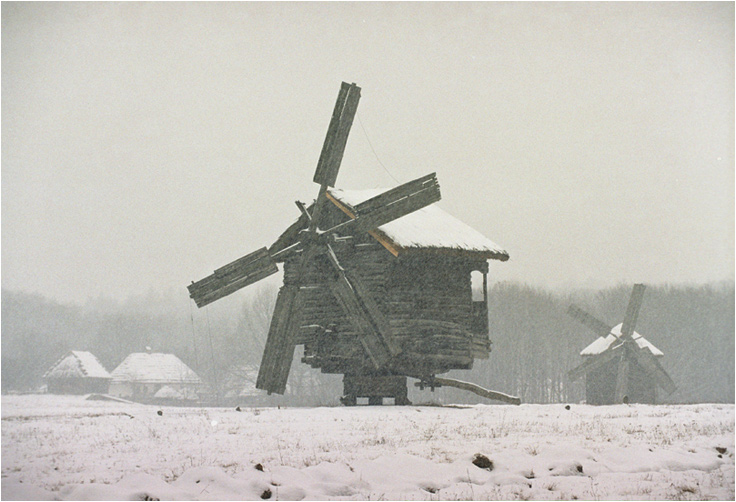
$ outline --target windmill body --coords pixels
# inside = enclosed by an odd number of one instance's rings
[[[348,191],[333,188],[361,90],[354,84],[342,84],[313,181],[321,186],[316,200],[310,206],[297,201],[301,216],[272,244],[221,268],[212,275],[189,286],[190,296],[201,307],[276,272],[283,263],[284,283],[278,295],[255,387],[278,394],[284,393],[296,345],[304,345],[304,362],[324,372],[344,374],[344,404],[352,405],[362,396],[377,404],[387,397],[394,398],[397,404],[407,403],[406,376],[414,377],[429,386],[451,385],[477,392],[472,384],[434,377],[452,369],[470,369],[475,358],[487,358],[490,351],[486,290],[489,259],[507,260],[509,254],[488,239],[434,205],[440,198],[439,185],[434,173],[388,190]],[[474,302],[470,275],[475,272],[483,278],[483,298]],[[518,398],[478,388],[483,396],[518,403]]]
[[[636,284],[632,293],[625,317],[624,322],[611,328],[606,324],[575,306],[571,306],[568,313],[600,336],[580,352],[584,362],[567,374],[573,381],[585,375],[586,391],[586,403],[596,405],[627,403],[638,403],[655,404],[657,397],[657,387],[669,394],[676,390],[674,383],[661,365],[660,360],[664,354],[651,343],[634,330],[643,297],[644,285]]]
[[[585,374],[586,390],[586,403],[595,405],[610,404],[616,403],[616,386],[620,360],[615,358],[601,366],[590,370]],[[631,363],[628,369],[625,395],[628,402],[635,403],[655,404],[657,395],[657,385],[655,380],[649,376],[646,370],[636,363]],[[600,337],[579,353],[585,360],[600,357],[607,351],[620,344],[622,323],[611,329],[611,333],[605,337]],[[661,358],[664,354],[637,332],[633,332],[631,338],[640,350],[647,350],[656,358]]]
[[[470,369],[475,358],[487,358],[490,351],[487,317],[487,297],[474,301],[471,288],[471,274],[475,272],[486,282],[489,259],[507,259],[506,253],[490,240],[434,205],[422,209],[361,235],[347,238],[333,248],[342,267],[360,277],[370,297],[387,320],[399,353],[378,369],[361,345],[359,333],[329,288],[329,271],[316,264],[308,268],[303,279],[303,302],[297,343],[304,344],[304,362],[326,373],[344,374],[345,402],[351,404],[357,396],[376,401],[385,397],[393,397],[398,402],[406,402],[406,375],[424,379],[454,369]],[[329,190],[324,216],[329,225],[338,225],[350,220],[359,204],[375,195],[376,191],[353,191]],[[298,257],[289,257],[284,262],[285,284],[295,280],[299,268]],[[289,228],[272,247],[274,251],[291,245],[296,232]],[[307,223],[297,221],[297,227]]]

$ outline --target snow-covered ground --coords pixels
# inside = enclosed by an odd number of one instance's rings
[[[375,500],[558,499],[565,500],[734,499],[734,405],[627,406],[543,405],[446,407],[264,408],[222,409],[173,408],[86,400],[82,397],[27,395],[2,397],[2,499],[141,500],[286,500],[319,499]],[[481,468],[472,463],[477,453],[492,461],[492,468]]]

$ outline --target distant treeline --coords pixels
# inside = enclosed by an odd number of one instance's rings
[[[144,351],[147,346],[155,351],[174,353],[201,375],[215,396],[232,401],[242,391],[251,391],[275,300],[276,288],[263,287],[256,295],[218,307],[199,310],[191,306],[185,294],[152,294],[122,302],[104,300],[92,301],[83,306],[59,304],[41,296],[2,290],[2,392],[39,390],[45,370],[68,350],[89,350],[111,371],[130,353]],[[448,376],[473,382],[491,389],[518,395],[527,403],[580,402],[584,397],[584,381],[570,383],[565,374],[582,361],[578,353],[597,336],[565,313],[572,302],[612,326],[622,321],[631,290],[631,284],[598,291],[553,292],[514,283],[497,283],[489,289],[489,321],[492,350],[489,360],[477,360],[472,371],[453,371]],[[712,402],[734,403],[734,283],[720,283],[700,286],[648,286],[636,330],[666,354],[661,362],[679,388],[673,395],[661,397],[663,402],[681,403]],[[286,397],[272,396],[263,403],[324,405],[337,404],[342,389],[340,376],[324,375],[300,363],[297,350]],[[434,393],[409,388],[412,402],[467,403],[484,402],[478,397],[453,389],[437,389]]]

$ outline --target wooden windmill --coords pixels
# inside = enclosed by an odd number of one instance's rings
[[[209,276],[189,286],[190,295],[199,308],[277,272],[277,262],[284,263],[284,284],[278,294],[255,387],[271,393],[284,393],[296,345],[304,344],[304,362],[327,373],[344,374],[344,404],[355,404],[358,397],[367,397],[372,404],[392,396],[397,404],[407,403],[406,376],[414,376],[428,386],[453,385],[450,381],[437,380],[434,375],[456,368],[471,368],[474,357],[488,357],[487,307],[481,309],[471,300],[470,272],[481,271],[485,282],[488,258],[509,259],[505,251],[431,204],[440,200],[440,188],[434,173],[383,192],[351,192],[333,189],[360,96],[360,88],[353,84],[342,83],[313,180],[321,186],[314,204],[296,202],[302,215],[268,248],[262,248],[219,269]],[[427,225],[434,228],[432,234],[462,233],[466,247],[438,245],[436,235],[427,243]],[[488,397],[516,402],[514,397],[483,390]],[[479,317],[484,316],[481,329],[476,327]],[[440,288],[445,293],[432,296]]]
[[[570,315],[599,335],[598,339],[580,352],[585,361],[567,374],[573,381],[586,375],[586,399],[588,404],[652,403],[656,402],[656,387],[660,387],[669,394],[676,390],[676,386],[658,361],[664,354],[643,337],[634,331],[642,301],[645,285],[636,283],[633,289],[623,322],[616,326],[612,327],[573,305],[567,310]]]

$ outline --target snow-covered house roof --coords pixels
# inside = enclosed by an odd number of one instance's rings
[[[472,228],[441,209],[435,203],[430,205],[381,226],[369,232],[390,251],[396,255],[403,250],[416,249],[458,250],[475,252],[483,254],[490,258],[504,261],[508,259],[508,253],[495,243]],[[354,207],[363,202],[384,192],[384,189],[358,190],[344,190],[332,188],[327,191],[328,198],[339,208],[353,218],[355,211]]]
[[[619,324],[613,328],[608,336],[598,338],[580,352],[580,356],[591,356],[601,354],[620,338],[621,332],[622,324]],[[660,357],[664,355],[664,354],[646,339],[636,332],[633,331],[632,338],[640,348],[647,348],[655,356]]]
[[[162,383],[167,384],[177,383],[200,384],[201,380],[197,374],[173,354],[153,353],[132,353],[124,359],[112,373],[112,382]]]
[[[49,368],[43,376],[44,379],[81,378],[98,378],[107,379],[112,378],[110,374],[92,353],[84,351],[70,351],[59,359],[56,363]]]

